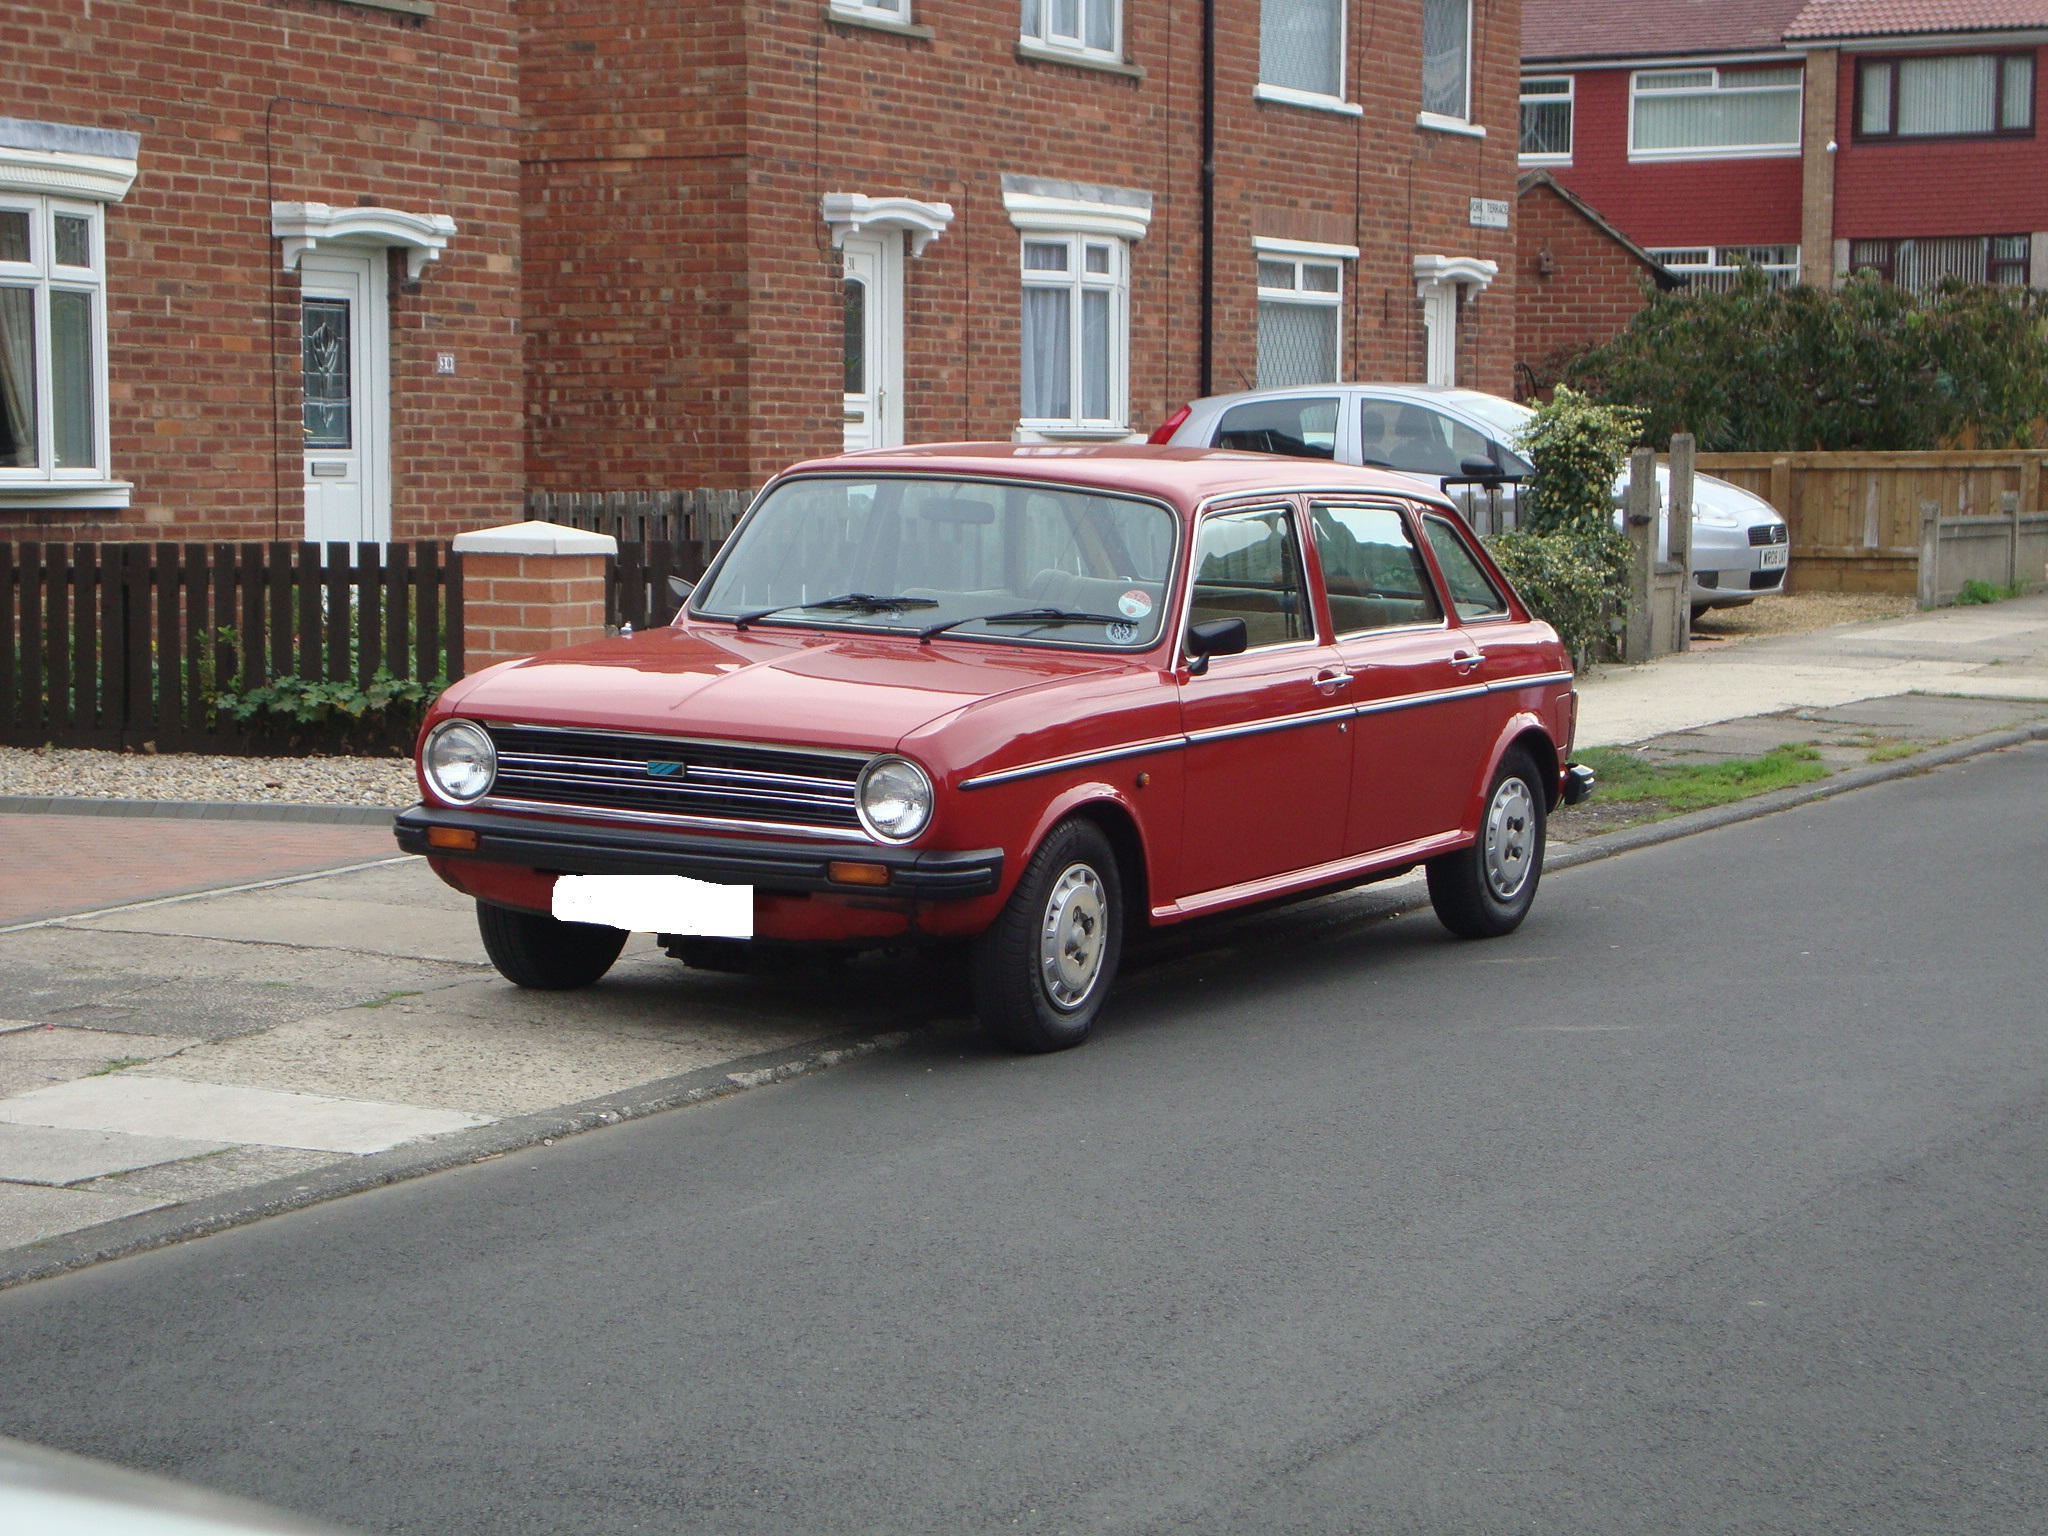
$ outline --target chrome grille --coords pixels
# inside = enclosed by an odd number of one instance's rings
[[[1751,525],[1747,531],[1748,542],[1753,546],[1766,546],[1784,544],[1788,542],[1787,526],[1781,523]]]
[[[865,758],[739,744],[531,727],[489,726],[500,764],[491,797],[587,808],[660,813],[733,821],[859,831],[854,795]]]

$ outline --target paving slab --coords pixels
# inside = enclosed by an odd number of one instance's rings
[[[180,1137],[22,1125],[0,1122],[0,1181],[60,1186],[224,1151],[230,1143],[198,1141]]]
[[[355,1100],[265,1088],[190,1081],[171,1077],[120,1073],[66,1083],[0,1100],[0,1122],[93,1130],[115,1130],[140,1135],[175,1135],[233,1143],[254,1143],[365,1155],[418,1138],[487,1124],[486,1116],[414,1105]]]
[[[169,1205],[171,1201],[138,1193],[115,1193],[43,1187],[25,1184],[0,1184],[0,1249],[18,1247],[64,1233],[80,1230]]]
[[[480,964],[487,962],[470,902],[458,912],[420,906],[306,896],[296,887],[152,907],[80,921],[79,928],[108,933],[137,933],[289,945],[302,949],[344,949],[360,954]]]
[[[185,1204],[221,1194],[289,1178],[300,1178],[334,1166],[360,1161],[352,1155],[316,1150],[250,1144],[230,1147],[221,1152],[109,1175],[78,1187],[95,1192],[154,1199],[173,1204]]]
[[[108,1068],[115,1062],[133,1064],[175,1054],[198,1041],[193,1037],[125,1033],[118,1036],[87,1028],[42,1026],[0,1034],[0,1095],[11,1095],[88,1076]]]

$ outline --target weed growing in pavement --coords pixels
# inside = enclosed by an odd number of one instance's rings
[[[365,1009],[377,1009],[397,1000],[423,995],[418,991],[410,991],[401,990],[388,992],[378,997],[365,1001],[354,1006]]]
[[[146,1064],[149,1058],[131,1057],[123,1057],[108,1060],[91,1071],[90,1076],[106,1075],[133,1067]]]
[[[1593,748],[1577,754],[1577,759],[1593,769],[1598,777],[1595,801],[1640,803],[1651,815],[1667,815],[1721,805],[1824,778],[1828,771],[1814,745],[1794,742],[1777,747],[1759,757],[1696,765],[1651,763],[1623,749]]]
[[[1908,741],[1894,741],[1873,746],[1868,753],[1867,760],[1872,763],[1884,763],[1899,760],[1946,743],[1946,737],[1940,740],[1928,742]]]
[[[1985,605],[1996,603],[2025,595],[2027,589],[2024,584],[2002,586],[1974,579],[1965,582],[1953,601],[1956,606]]]

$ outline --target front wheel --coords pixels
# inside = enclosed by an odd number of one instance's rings
[[[996,922],[974,942],[971,979],[977,1011],[985,1029],[1002,1044],[1019,1052],[1042,1053],[1074,1047],[1086,1039],[1111,987],[1120,960],[1124,896],[1116,856],[1102,830],[1086,819],[1073,819],[1056,826],[1039,847]]]
[[[626,931],[606,926],[565,922],[551,916],[477,901],[479,931],[491,962],[506,979],[521,987],[540,990],[569,990],[590,986],[612,967],[628,938]]]
[[[1527,753],[1519,749],[1507,753],[1493,781],[1476,840],[1472,846],[1427,862],[1427,881],[1434,910],[1445,927],[1461,938],[1501,937],[1520,926],[1533,901],[1541,875],[1546,839],[1546,803],[1544,787]]]

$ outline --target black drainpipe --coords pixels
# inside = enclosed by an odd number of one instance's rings
[[[1216,13],[1215,0],[1203,0],[1202,23],[1203,73],[1201,105],[1201,241],[1199,395],[1205,397],[1213,393],[1215,244],[1214,240],[1216,167],[1215,162]]]

